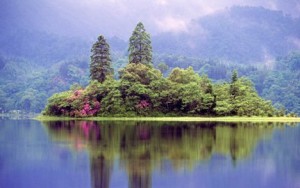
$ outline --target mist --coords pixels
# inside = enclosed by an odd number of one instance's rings
[[[166,32],[177,33],[188,33],[190,29],[191,20],[199,19],[204,16],[213,14],[219,11],[225,10],[233,6],[260,6],[268,9],[281,11],[285,14],[295,17],[299,17],[300,13],[300,2],[296,0],[267,0],[263,1],[259,0],[213,0],[209,1],[201,0],[191,0],[187,1],[181,0],[155,0],[151,1],[145,0],[51,0],[1,0],[0,5],[1,9],[0,14],[2,28],[16,29],[24,29],[32,31],[40,31],[64,36],[79,37],[87,39],[93,39],[100,34],[102,34],[108,37],[116,36],[124,39],[128,38],[137,22],[142,21],[150,34],[155,35]]]

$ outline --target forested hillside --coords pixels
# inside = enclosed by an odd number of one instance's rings
[[[245,76],[251,79],[260,96],[273,102],[277,108],[285,108],[290,112],[300,113],[299,104],[300,89],[299,82],[299,67],[300,57],[299,53],[300,23],[299,19],[284,15],[282,12],[253,7],[235,7],[193,20],[189,32],[177,33],[161,33],[152,37],[153,51],[153,65],[161,71],[165,77],[169,76],[172,69],[177,67],[182,68],[192,67],[195,72],[202,76],[206,74],[215,83],[230,81],[233,70],[237,70],[240,76]],[[74,84],[85,86],[89,83],[90,50],[93,42],[97,36],[90,40],[71,37],[65,37],[39,31],[19,29],[12,30],[3,26],[0,30],[0,111],[7,111],[16,109],[33,112],[40,112],[45,106],[47,98],[54,93],[67,90]],[[119,77],[118,70],[128,64],[128,39],[121,39],[117,37],[112,37],[107,40],[111,48],[112,66],[115,71],[115,78]]]
[[[274,58],[275,57],[287,55],[292,50],[300,49],[300,19],[295,19],[290,17],[279,11],[273,11],[258,7],[233,7],[214,14],[206,16],[196,20],[193,20],[189,29],[187,32],[178,34],[166,33],[161,34],[153,38],[153,44],[154,50],[163,53],[173,53],[190,56],[194,56],[204,58],[218,59],[237,62],[238,63],[256,63]]]

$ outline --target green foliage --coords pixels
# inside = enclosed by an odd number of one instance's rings
[[[238,79],[238,75],[236,70],[234,70],[232,74],[230,86],[230,94],[233,99],[235,99],[238,94],[239,90],[238,83],[237,84]]]
[[[128,64],[125,68],[120,70],[119,72],[120,78],[121,80],[125,80],[131,82],[137,82],[146,85],[148,85],[153,81],[158,79],[163,76],[162,75],[158,70],[153,68],[153,67],[142,64]]]
[[[248,79],[242,78],[235,79],[235,81],[230,83],[231,84],[226,83],[219,86],[215,90],[217,98],[215,111],[217,115],[228,115],[249,116],[271,116],[275,115],[275,110],[271,103],[260,98],[254,88],[252,83]]]
[[[71,95],[71,91],[64,91],[66,92],[57,93],[52,96],[48,99],[48,104],[44,112],[44,114],[49,114],[58,116],[63,114],[64,109],[70,109],[71,107],[67,99]]]
[[[163,62],[162,62],[160,63],[159,63],[157,67],[162,73],[166,73],[166,72],[169,68],[167,64]]]
[[[231,84],[235,83],[238,79],[238,75],[237,70],[234,70],[232,74],[231,80]]]
[[[139,63],[140,64],[135,64],[129,63],[125,68],[120,71],[120,80],[121,84],[120,86],[120,90],[124,99],[126,108],[129,111],[134,111],[139,114],[143,114],[152,107],[151,96],[154,95],[150,85],[151,83],[162,79],[162,74],[157,70],[150,66]]]
[[[142,64],[135,64],[129,63],[125,68],[120,71],[120,80],[117,81],[110,78],[101,83],[94,80],[84,89],[76,87],[73,90],[52,96],[49,100],[45,113],[47,115],[62,115],[79,117],[92,116],[98,115],[103,116],[108,115],[115,116],[131,114],[131,115],[148,116],[156,114],[185,115],[195,115],[224,116],[228,115],[249,116],[273,116],[275,111],[271,103],[260,98],[249,80],[237,77],[237,71],[233,76],[234,80],[229,83],[219,84],[213,84],[207,76],[200,76],[190,67],[186,69],[174,68],[168,78],[163,77],[159,70],[157,70],[150,66]],[[236,89],[233,95],[232,91],[233,84]]]
[[[195,73],[192,67],[188,67],[186,70],[178,68],[173,69],[170,74],[168,78],[170,81],[182,84],[186,84],[190,82],[197,82],[199,80],[199,76],[196,74]]]
[[[270,71],[265,74],[264,78],[260,81],[264,86],[262,90],[262,96],[267,99],[272,101],[278,109],[283,107],[289,112],[300,114],[300,84],[299,79],[300,81],[300,71],[298,67],[300,60],[300,53],[293,53],[289,55],[278,59],[274,64],[274,70]],[[278,113],[281,114],[283,113]]]
[[[140,63],[147,65],[153,64],[152,63],[152,48],[151,43],[150,36],[146,31],[143,24],[140,22],[139,22],[133,32],[132,35],[129,40],[129,46],[128,50],[129,54],[129,63],[137,64]]]
[[[217,84],[214,86],[214,90],[216,95],[216,106],[214,109],[215,113],[220,116],[229,116],[233,110],[233,106],[230,99],[231,99],[229,91],[229,85],[228,83],[224,83],[222,84]]]
[[[192,114],[205,114],[203,115],[209,114],[213,115],[212,113],[212,109],[214,106],[214,97],[211,82],[206,76],[200,77],[197,73],[196,74],[191,66],[185,70],[177,68],[173,69],[173,70],[168,78],[172,83],[173,91],[174,91],[173,96],[174,100],[170,102],[175,109],[179,109],[185,113]]]
[[[91,50],[92,54],[91,58],[90,71],[90,77],[92,80],[96,80],[102,83],[103,82],[104,82],[107,77],[109,77],[113,76],[113,70],[111,67],[110,49],[108,44],[103,36],[102,35],[98,37],[98,41],[94,44]]]

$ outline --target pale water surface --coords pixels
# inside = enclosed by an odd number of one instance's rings
[[[130,187],[134,188],[143,187],[147,188],[163,187],[194,188],[236,187],[251,188],[255,187],[286,188],[295,188],[300,187],[300,129],[299,125],[288,126],[284,124],[260,123],[202,123],[146,122],[122,122],[62,121],[43,123],[32,120],[0,120],[0,188],[76,188],[86,187],[99,188]]]

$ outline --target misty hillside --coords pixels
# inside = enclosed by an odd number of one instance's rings
[[[85,41],[73,38],[63,37],[56,36],[41,32],[21,30],[15,31],[4,31],[0,37],[0,54],[7,57],[20,57],[28,59],[34,61],[43,66],[47,66],[52,63],[61,60],[82,56],[86,56],[89,52],[89,44]]]
[[[228,60],[240,63],[263,61],[276,58],[275,57],[286,55],[291,51],[300,49],[300,19],[295,19],[283,14],[283,12],[269,10],[259,7],[235,7],[192,21],[191,27],[188,33],[177,34],[165,33],[153,37],[153,42],[154,50],[163,53],[172,53],[195,56],[203,58],[208,58]]]
[[[286,55],[290,52],[300,50],[300,20],[283,14],[283,12],[270,10],[259,7],[234,7],[191,21],[189,31],[177,33],[162,33],[152,36],[153,53],[162,54],[164,53],[198,57],[204,59],[209,58],[235,62],[240,63],[254,63],[267,61]],[[7,56],[14,56],[46,61],[51,60],[57,61],[82,56],[88,57],[90,54],[90,48],[96,36],[91,40],[82,39],[78,37],[64,37],[34,30],[19,29],[11,30],[12,29],[0,28],[0,54]],[[115,36],[116,37],[108,37],[113,53],[126,54],[128,41]]]
[[[153,63],[155,67],[161,70],[164,76],[168,76],[171,70],[176,67],[185,68],[192,66],[199,75],[206,74],[215,82],[228,81],[233,70],[238,70],[240,76],[246,76],[252,80],[259,94],[263,97],[270,100],[279,108],[285,108],[290,112],[300,113],[299,105],[300,101],[299,95],[300,87],[298,83],[299,78],[300,50],[300,19],[287,16],[283,12],[270,10],[259,7],[233,7],[191,21],[188,31],[173,33],[164,32],[151,34],[153,49]],[[77,84],[84,86],[88,85],[89,79],[90,49],[100,33],[89,39],[85,37],[65,36],[24,26],[17,19],[12,19],[12,24],[19,27],[9,26],[9,20],[0,20],[3,25],[0,30],[0,111],[7,111],[17,109],[28,111],[40,112],[44,107],[48,97],[54,93],[69,89],[72,85]],[[126,40],[116,36],[106,38],[110,45],[115,78],[118,78],[118,70],[126,65],[128,60],[127,53],[129,34]],[[5,12],[1,12],[0,17],[4,17]],[[147,31],[152,29],[146,27]]]

